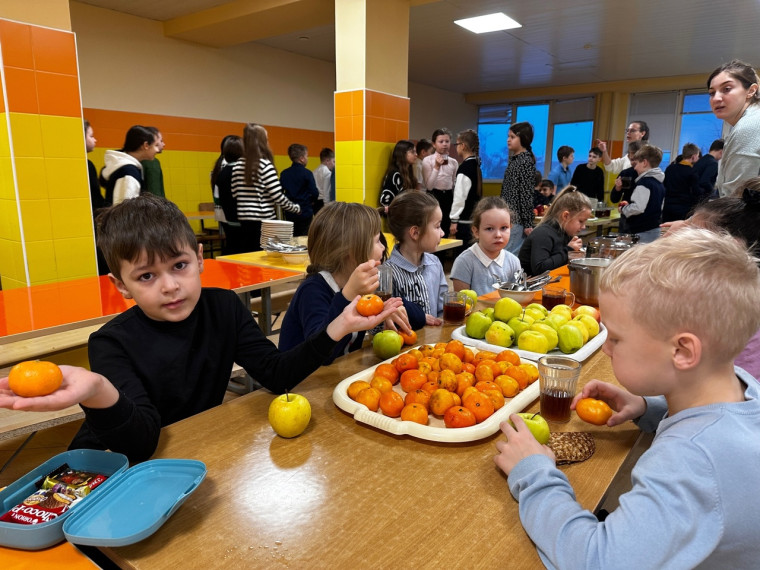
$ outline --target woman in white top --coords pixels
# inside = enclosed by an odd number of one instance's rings
[[[723,157],[720,162],[716,183],[720,196],[727,196],[741,192],[745,181],[760,174],[760,105],[759,80],[756,71],[749,65],[737,59],[717,67],[708,78],[707,84],[711,107],[716,117],[726,122],[733,127],[725,141]]]

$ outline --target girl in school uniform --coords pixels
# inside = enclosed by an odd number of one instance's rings
[[[397,142],[390,157],[388,167],[384,175],[379,201],[386,214],[390,204],[395,197],[405,190],[415,189],[416,183],[414,172],[414,167],[417,157],[415,146],[410,140],[402,140]]]
[[[442,214],[442,226],[445,238],[450,226],[450,215],[453,199],[453,190],[455,185],[458,162],[449,155],[451,140],[451,132],[446,128],[440,128],[433,131],[432,140],[436,151],[423,160],[423,175],[427,191],[438,201]]]
[[[444,296],[448,289],[445,273],[439,259],[433,254],[444,234],[441,228],[442,214],[438,202],[429,194],[421,192],[405,192],[398,196],[390,205],[388,211],[388,223],[396,244],[387,263],[393,268],[393,295],[415,303],[424,310],[426,325],[440,325],[443,312]]]
[[[358,295],[373,293],[379,285],[377,266],[381,263],[385,249],[382,239],[380,216],[376,210],[362,204],[341,202],[330,202],[319,211],[312,221],[308,236],[308,249],[310,261],[305,279],[299,286],[286,312],[280,334],[279,350],[286,350],[297,345],[324,328],[325,324],[330,322]],[[400,329],[408,333],[425,325],[425,317],[421,308],[407,301],[385,324],[385,328]],[[328,364],[341,355],[361,348],[366,331],[361,331],[343,338],[323,363]]]
[[[532,125],[526,122],[512,124],[508,132],[507,146],[511,156],[506,169],[502,186],[501,195],[513,214],[510,239],[506,249],[510,252],[517,255],[525,239],[533,230],[533,197],[535,182],[536,160],[531,148],[534,133]]]
[[[472,214],[472,234],[477,242],[455,259],[450,276],[456,291],[470,289],[481,295],[492,292],[494,283],[514,280],[513,276],[521,267],[518,258],[504,249],[510,237],[510,210],[502,198],[495,196],[488,196],[479,201]]]
[[[531,234],[525,239],[518,256],[522,267],[528,275],[537,275],[545,271],[557,268],[568,263],[568,250],[579,251],[582,246],[582,240],[576,235],[585,228],[585,223],[591,216],[591,209],[587,198],[573,186],[567,186],[555,199],[545,214],[541,222]]]
[[[459,156],[463,159],[457,170],[450,220],[449,235],[453,236],[467,244],[472,235],[471,215],[476,204],[482,195],[482,175],[479,163],[479,138],[476,132],[470,128],[458,134],[456,145]]]

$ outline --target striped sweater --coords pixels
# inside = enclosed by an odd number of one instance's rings
[[[232,179],[232,195],[237,201],[238,221],[255,221],[276,219],[275,205],[280,204],[284,210],[295,213],[300,213],[300,206],[290,201],[285,195],[280,185],[276,170],[269,160],[262,158],[259,163],[258,176],[250,187],[245,184],[245,159],[241,159],[233,164]]]

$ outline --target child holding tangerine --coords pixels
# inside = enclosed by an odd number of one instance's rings
[[[620,497],[620,506],[602,521],[580,507],[565,476],[555,467],[552,450],[538,443],[517,414],[510,417],[516,427],[501,423],[507,441],[498,441],[495,462],[507,475],[511,493],[519,502],[520,518],[546,567],[750,568],[755,565],[760,552],[756,539],[760,496],[748,489],[747,475],[760,471],[760,387],[752,376],[734,364],[734,358],[760,326],[760,271],[742,244],[704,229],[684,229],[671,237],[631,249],[610,265],[601,278],[600,310],[609,334],[602,350],[610,356],[615,376],[627,390],[592,379],[572,403],[588,397],[606,401],[615,411],[606,424],[611,427],[632,419],[645,431],[657,431],[653,443],[633,468],[633,489]],[[720,286],[722,294],[711,298],[710,303],[691,302]]]
[[[321,365],[323,359],[345,335],[372,328],[401,307],[401,300],[389,298],[381,315],[363,318],[355,310],[358,295],[331,321],[293,349],[281,352],[260,330],[248,310],[233,291],[201,288],[200,274],[203,269],[202,250],[184,214],[173,203],[149,194],[126,200],[99,216],[98,242],[112,271],[110,279],[124,297],[134,299],[138,304],[112,320],[90,336],[88,347],[91,370],[62,365],[63,381],[60,388],[48,396],[23,399],[9,390],[7,377],[0,379],[0,407],[33,411],[59,410],[80,403],[86,419],[69,448],[109,449],[127,455],[131,462],[146,460],[155,451],[161,428],[222,403],[234,362],[239,364],[265,387],[277,393],[290,389]]]
[[[340,202],[331,202],[319,211],[312,221],[308,238],[309,264],[306,278],[299,286],[285,315],[281,331],[279,346],[281,350],[287,350],[296,346],[323,328],[349,305],[356,296],[372,293],[379,287],[378,269],[386,247],[382,244],[381,221],[377,211],[363,204]],[[385,324],[386,328],[400,329],[408,334],[425,325],[425,318],[421,308],[414,303],[403,301],[403,306],[392,312]],[[322,363],[328,364],[340,355],[361,348],[365,331],[356,331],[340,339]]]

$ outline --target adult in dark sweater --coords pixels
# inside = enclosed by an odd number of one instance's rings
[[[280,176],[280,183],[287,197],[293,202],[301,206],[300,213],[284,212],[287,220],[294,222],[294,236],[306,236],[313,217],[313,205],[319,197],[319,192],[312,172],[305,167],[308,157],[308,149],[304,145],[296,144],[291,144],[288,149],[288,155],[292,162],[291,167],[284,169]]]
[[[681,160],[671,164],[666,168],[664,178],[665,195],[662,213],[662,222],[667,222],[686,219],[695,206],[703,200],[708,198],[709,194],[703,193],[693,167],[699,157],[699,149],[695,144],[687,143],[683,148]]]
[[[112,269],[111,280],[124,297],[134,299],[138,305],[115,318],[90,337],[89,348],[91,370],[62,365],[63,383],[55,393],[42,398],[20,398],[9,392],[7,378],[0,379],[0,407],[30,410],[58,410],[79,403],[85,413],[85,421],[70,448],[87,447],[125,453],[131,462],[146,460],[155,451],[161,427],[222,403],[233,362],[239,363],[264,386],[278,393],[293,387],[321,364],[325,356],[343,336],[378,325],[401,306],[401,299],[389,299],[382,314],[369,318],[360,316],[356,310],[357,296],[339,316],[301,345],[283,354],[265,337],[233,292],[201,288],[200,273],[203,268],[202,246],[196,246],[194,233],[183,213],[172,203],[148,193],[125,201],[103,213],[99,242]]]
[[[602,157],[603,153],[598,147],[594,147],[589,151],[588,162],[577,166],[572,176],[571,185],[575,186],[595,203],[600,201],[604,203],[604,173],[603,169],[597,166]]]

